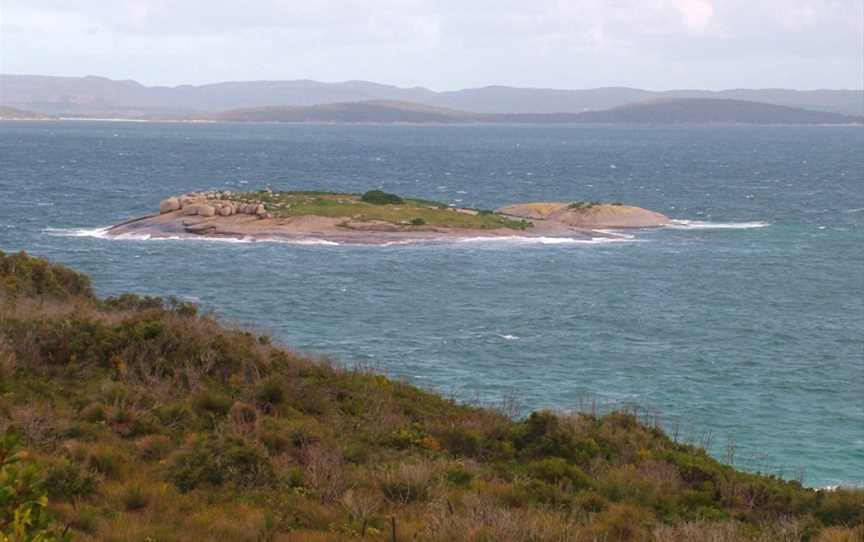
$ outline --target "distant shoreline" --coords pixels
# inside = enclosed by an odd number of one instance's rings
[[[0,106],[0,118],[27,120],[85,120],[108,121],[209,123],[214,122],[312,124],[390,124],[425,125],[530,124],[667,125],[849,125],[864,124],[864,117],[743,100],[694,98],[680,98],[635,102],[609,109],[553,113],[484,113],[430,106],[419,103],[391,100],[372,100],[300,106],[272,106],[243,108],[218,111],[152,112],[119,109],[87,114],[32,112]]]
[[[54,118],[26,119],[22,118],[0,118],[0,123],[17,123],[88,122],[111,123],[166,124],[201,125],[238,125],[243,126],[258,125],[317,126],[377,126],[446,127],[511,126],[561,126],[649,128],[654,127],[801,127],[827,128],[840,127],[864,127],[864,122],[836,123],[758,123],[732,122],[695,123],[670,122],[666,123],[584,122],[470,122],[364,122],[291,121],[241,121],[194,119],[143,119],[96,117],[58,117]]]

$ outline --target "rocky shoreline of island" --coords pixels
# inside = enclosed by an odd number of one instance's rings
[[[302,191],[278,192],[266,189],[256,192],[238,192],[222,191],[192,192],[166,198],[160,202],[158,213],[125,221],[105,229],[105,236],[111,238],[135,237],[160,238],[208,238],[248,240],[301,241],[313,240],[338,243],[372,244],[453,240],[475,238],[529,238],[612,239],[621,237],[612,230],[661,227],[672,222],[666,215],[642,208],[618,203],[582,202],[533,202],[508,205],[495,210],[467,209],[432,201],[406,198],[377,190],[359,194]]]

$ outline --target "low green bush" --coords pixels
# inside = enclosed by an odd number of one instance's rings
[[[247,488],[262,487],[271,484],[274,478],[272,467],[263,454],[240,438],[207,436],[202,438],[195,438],[176,453],[170,462],[168,477],[181,491],[188,491],[203,486],[220,486],[228,482]]]
[[[256,402],[266,409],[274,408],[282,403],[285,397],[285,391],[282,383],[275,379],[267,379],[259,384],[255,394]]]
[[[469,486],[474,477],[473,473],[462,467],[456,467],[448,470],[445,474],[445,479],[453,485],[465,487]]]
[[[223,394],[210,390],[205,390],[194,396],[192,404],[196,412],[203,415],[207,414],[220,417],[224,416],[228,414],[234,402],[231,398]]]
[[[8,255],[0,251],[0,286],[0,292],[12,297],[23,296],[43,296],[61,299],[82,298],[91,301],[95,300],[89,277],[61,265],[51,263],[44,259],[32,257],[23,251],[18,253]]]
[[[430,464],[423,462],[401,463],[387,470],[380,479],[380,487],[385,498],[392,503],[403,506],[416,502],[423,502],[429,500],[436,475]]]
[[[824,523],[830,525],[842,525],[850,527],[858,525],[864,525],[864,492],[844,489],[838,489],[831,491],[821,491],[815,515]]]
[[[529,463],[525,468],[526,473],[530,476],[551,484],[557,484],[564,483],[569,487],[575,490],[591,487],[591,479],[579,467],[569,464],[566,460],[556,457],[551,457]]]
[[[144,492],[140,486],[136,484],[125,489],[121,495],[121,499],[124,510],[131,512],[142,510],[149,505],[149,497]]]
[[[404,199],[397,195],[379,190],[371,190],[364,193],[361,197],[361,201],[372,204],[380,205],[393,204],[404,204]]]
[[[636,542],[650,539],[651,527],[655,524],[656,519],[650,510],[638,506],[627,504],[614,504],[598,514],[592,527],[593,532],[602,540],[610,542]]]
[[[479,431],[472,429],[460,427],[453,427],[435,435],[446,449],[451,453],[458,456],[464,456],[474,458],[480,458],[487,449],[483,436]]]
[[[94,493],[98,484],[98,480],[91,471],[86,470],[64,458],[47,466],[45,472],[43,486],[49,497],[69,500],[86,497]]]

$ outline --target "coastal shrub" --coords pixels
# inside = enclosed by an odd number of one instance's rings
[[[639,542],[649,539],[651,529],[655,523],[655,519],[651,511],[639,506],[628,504],[613,504],[596,516],[592,529],[595,535],[608,542]]]
[[[49,497],[65,500],[69,500],[86,497],[94,493],[98,485],[98,481],[91,471],[83,469],[78,465],[64,459],[62,459],[46,467],[43,486]]]
[[[167,456],[171,449],[172,445],[170,438],[164,435],[149,435],[139,438],[135,443],[135,448],[138,457],[145,461],[154,461],[159,460]]]
[[[156,297],[142,297],[135,294],[126,293],[116,297],[108,297],[101,301],[100,306],[104,309],[114,311],[135,311],[151,309],[164,309],[164,300]]]
[[[60,299],[75,297],[90,299],[94,298],[89,277],[64,266],[51,263],[44,259],[32,257],[23,251],[18,253],[8,255],[0,251],[0,275],[3,279],[0,283],[0,292],[12,297],[23,296],[43,296]]]
[[[850,527],[858,525],[864,526],[864,492],[844,489],[840,488],[832,491],[821,491],[816,513],[817,517],[824,523],[828,525],[842,525]]]
[[[195,415],[193,411],[185,405],[181,403],[169,403],[160,405],[153,409],[152,413],[163,426],[172,429],[178,429],[188,426],[195,419]]]
[[[54,520],[47,510],[48,498],[43,488],[41,473],[34,464],[26,462],[26,455],[19,447],[20,437],[13,433],[6,433],[0,440],[0,540],[51,542],[70,539],[56,529]]]
[[[400,427],[391,432],[385,441],[387,445],[397,449],[405,449],[413,447],[420,447],[427,436],[424,432],[422,428],[416,425],[412,425],[405,427]]]
[[[610,504],[608,499],[592,490],[579,492],[574,499],[574,504],[575,508],[586,513],[596,513],[601,512],[607,508]]]
[[[257,439],[266,449],[272,455],[277,455],[287,451],[293,446],[291,436],[285,426],[277,420],[268,417],[263,419],[258,429]]]
[[[282,383],[275,379],[270,378],[261,382],[256,389],[255,396],[257,404],[265,410],[269,410],[277,406],[282,403],[285,397],[285,392]]]
[[[408,463],[402,463],[385,471],[380,479],[380,487],[385,498],[392,503],[403,506],[416,502],[427,501],[430,497],[435,481],[435,472],[433,467],[430,463],[422,461]]]
[[[452,427],[437,435],[444,447],[451,453],[458,456],[465,456],[473,458],[480,458],[484,453],[486,448],[483,436],[479,431],[470,428],[460,427]]]
[[[422,218],[415,218],[410,221],[410,225],[417,226],[421,226],[426,224],[426,221]]]
[[[566,483],[550,483],[537,479],[521,480],[514,484],[502,487],[495,493],[501,503],[509,507],[518,508],[542,507],[570,511],[574,509],[574,494],[570,486]]]
[[[194,438],[177,452],[170,462],[168,477],[181,491],[185,492],[203,486],[219,486],[230,481],[240,487],[248,488],[267,485],[272,482],[274,474],[271,465],[262,454],[240,438],[208,436],[201,438]]]
[[[578,211],[586,211],[590,209],[595,206],[602,205],[598,202],[574,201],[568,205],[568,209]]]
[[[861,542],[864,538],[864,524],[855,528],[830,528],[822,530],[813,540],[813,542]]]
[[[93,423],[98,423],[107,419],[106,406],[99,402],[93,402],[83,408],[79,413],[79,417],[84,420]]]
[[[446,471],[445,478],[448,482],[456,486],[468,487],[475,476],[472,472],[461,466],[457,466]]]
[[[128,466],[126,457],[118,448],[109,444],[101,443],[96,443],[86,447],[86,463],[87,467],[108,478],[115,479],[121,478],[127,471]]]
[[[303,466],[303,479],[319,498],[324,502],[335,502],[341,497],[351,484],[349,468],[345,463],[341,452],[337,449],[313,446],[307,446],[302,451],[300,459]]]
[[[124,489],[121,495],[121,500],[124,510],[131,512],[141,510],[147,507],[149,503],[149,496],[145,493],[140,485],[136,484],[129,486]]]
[[[200,414],[210,415],[220,417],[227,415],[233,405],[233,401],[230,397],[212,390],[203,390],[193,398],[193,408]]]
[[[234,403],[230,411],[229,416],[234,432],[238,434],[248,435],[254,431],[256,426],[256,422],[259,418],[257,410],[249,404],[238,401]]]
[[[556,457],[551,457],[529,463],[525,469],[528,475],[546,482],[552,484],[566,483],[568,487],[576,490],[589,487],[591,484],[591,480],[579,467],[569,464],[566,460]]]
[[[167,300],[168,309],[173,313],[184,318],[194,318],[198,313],[198,308],[195,303],[181,300],[171,295]]]
[[[534,412],[523,422],[516,423],[512,431],[512,439],[516,448],[522,456],[527,458],[540,457],[556,457],[563,458],[576,463],[585,464],[599,454],[600,448],[594,440],[589,438],[577,439],[572,428],[563,424],[558,416],[548,411]]]
[[[379,190],[371,190],[364,193],[361,197],[361,201],[372,204],[380,205],[393,204],[400,204],[404,203],[404,199],[395,194],[389,193]]]

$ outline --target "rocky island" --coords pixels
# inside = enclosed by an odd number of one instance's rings
[[[509,205],[493,211],[457,207],[433,201],[407,198],[377,190],[359,194],[301,191],[279,192],[267,189],[256,192],[217,191],[189,193],[164,199],[159,206],[159,213],[126,221],[109,228],[105,235],[112,237],[147,235],[151,238],[206,236],[216,238],[298,241],[309,240],[376,244],[392,242],[438,241],[451,239],[485,237],[550,237],[586,239],[618,236],[607,229],[660,227],[672,221],[665,215],[637,207],[615,203],[581,202],[538,202]]]

